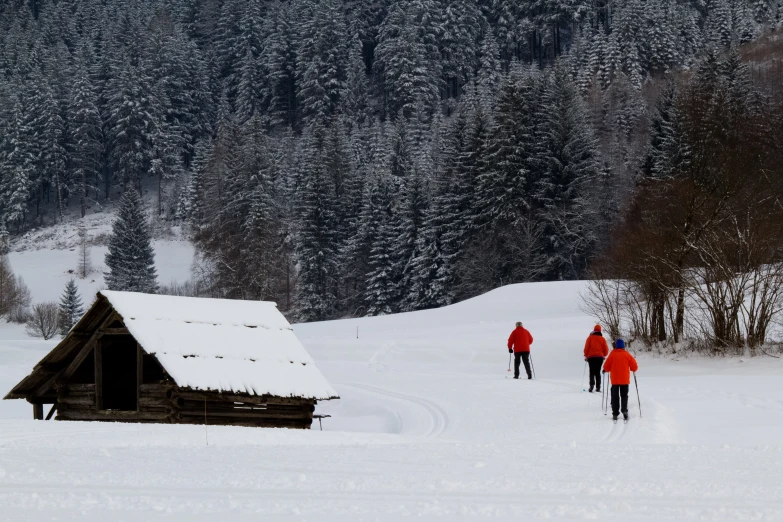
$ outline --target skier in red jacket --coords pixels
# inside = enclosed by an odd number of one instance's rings
[[[518,379],[520,371],[520,358],[524,363],[525,369],[528,375],[528,379],[532,379],[530,363],[530,346],[533,342],[533,338],[529,331],[524,328],[521,322],[517,322],[516,327],[512,332],[508,340],[508,345],[509,353],[514,353],[514,372],[515,370],[514,379]]]
[[[602,329],[600,325],[596,325],[593,332],[587,338],[584,349],[584,357],[590,368],[590,373],[589,392],[593,392],[594,386],[597,392],[601,392],[601,368],[605,358],[609,353],[608,345],[602,334]]]
[[[623,339],[617,339],[614,344],[614,348],[605,362],[603,366],[603,373],[609,372],[611,383],[611,401],[613,416],[613,420],[617,420],[621,410],[625,420],[628,420],[628,395],[630,380],[630,373],[638,371],[638,366],[637,362],[633,356],[625,350],[625,344]]]

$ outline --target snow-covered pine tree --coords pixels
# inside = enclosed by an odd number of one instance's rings
[[[441,52],[442,74],[446,98],[456,98],[462,93],[462,89],[472,80],[478,67],[479,46],[482,17],[476,2],[471,0],[454,0],[443,4],[442,28],[439,40]]]
[[[83,51],[76,67],[67,113],[68,121],[68,128],[66,144],[69,155],[70,177],[73,181],[75,192],[79,198],[81,217],[85,216],[87,203],[90,197],[90,193],[97,190],[102,150],[102,124],[98,107],[98,99],[89,76],[85,55],[86,51]]]
[[[489,230],[511,226],[531,208],[530,196],[533,173],[536,168],[532,160],[537,146],[540,103],[538,98],[535,74],[516,65],[504,79],[498,94],[491,148],[487,148],[488,160],[492,162],[493,168],[480,174],[475,202],[477,218],[476,225]]]
[[[367,315],[386,315],[399,311],[400,296],[399,291],[399,260],[396,249],[396,241],[400,234],[399,220],[395,212],[394,184],[389,174],[382,172],[376,178],[371,186],[368,196],[368,202],[365,214],[366,223],[371,223],[374,228],[372,239],[369,246],[368,269],[365,297]]]
[[[594,221],[587,191],[588,184],[598,174],[597,145],[592,129],[589,125],[584,104],[573,82],[563,67],[557,66],[548,75],[544,97],[547,108],[543,125],[544,134],[537,159],[542,169],[542,175],[535,189],[534,199],[542,203],[545,210],[547,244],[545,248],[549,266],[547,278],[551,280],[575,279],[582,275],[588,255],[595,239],[590,226]]]
[[[687,152],[679,122],[677,106],[677,88],[674,81],[670,81],[661,93],[650,122],[650,143],[645,164],[645,171],[648,176],[660,179],[666,179],[675,176],[687,160]]]
[[[66,171],[66,151],[64,147],[65,123],[61,115],[60,103],[55,97],[55,92],[42,75],[35,75],[34,88],[36,92],[33,107],[35,114],[32,124],[37,151],[36,166],[36,183],[33,188],[39,194],[43,194],[45,187],[51,187],[53,193],[55,216],[55,220],[61,220],[69,190],[69,184]]]
[[[407,119],[422,107],[428,116],[434,111],[440,99],[440,87],[441,69],[437,54],[437,34],[439,29],[435,23],[429,23],[437,10],[430,2],[425,1],[423,6],[416,0],[409,0],[394,3],[380,28],[375,65],[383,85],[386,114],[393,118],[400,114]],[[426,8],[431,8],[433,12],[425,12]]]
[[[73,326],[75,325],[82,316],[84,312],[82,301],[80,296],[74,279],[70,279],[65,288],[59,304],[59,328],[61,336],[65,337]]]
[[[411,261],[407,269],[408,281],[403,302],[403,310],[418,310],[441,307],[451,304],[454,299],[454,285],[453,268],[442,249],[441,238],[444,227],[443,219],[437,201],[434,201],[428,210],[424,220],[424,224],[418,238],[417,254]]]
[[[500,53],[497,41],[490,26],[486,25],[479,49],[479,66],[477,74],[477,82],[480,88],[480,92],[494,96],[501,84],[502,78],[501,70]]]
[[[422,235],[429,209],[429,196],[426,184],[418,168],[414,168],[412,172],[403,180],[399,208],[399,221],[400,233],[395,242],[398,266],[397,271],[399,275],[399,294],[402,298],[401,309],[414,310],[418,299],[410,299],[409,292],[417,275],[415,268],[416,261],[423,252],[419,249],[433,246],[422,241]]]
[[[349,56],[344,91],[341,95],[341,112],[351,123],[362,125],[366,120],[370,106],[369,99],[369,83],[366,72],[366,67],[362,53],[362,43],[357,32],[353,36],[349,45]]]
[[[154,261],[154,253],[151,243],[151,239],[140,196],[133,188],[128,188],[122,198],[117,216],[112,227],[112,233],[109,239],[108,252],[105,257],[105,264],[109,270],[105,274],[105,280],[109,290],[132,291],[146,293],[155,293],[158,289],[157,277]]]
[[[195,149],[195,155],[192,161],[188,180],[180,199],[177,214],[178,218],[183,220],[192,229],[196,230],[202,225],[204,217],[204,177],[210,161],[212,151],[211,146],[205,139],[196,144]]]
[[[35,145],[31,126],[30,107],[18,94],[11,110],[11,124],[3,137],[2,176],[0,180],[0,193],[3,205],[5,222],[9,225],[16,226],[17,232],[25,221],[27,213],[27,204],[31,195],[32,183],[35,166],[35,151],[31,149]]]
[[[156,148],[159,144],[160,128],[162,123],[160,110],[155,97],[155,91],[149,77],[145,73],[145,68],[128,66],[117,67],[112,78],[107,87],[108,91],[107,109],[109,113],[108,118],[108,131],[112,146],[109,152],[113,173],[125,187],[140,190],[142,176],[150,171],[151,164],[157,153]]]
[[[261,114],[261,89],[263,82],[261,74],[262,70],[259,58],[262,52],[263,37],[262,26],[264,16],[262,0],[246,0],[244,7],[244,11],[240,21],[239,61],[236,67],[235,77],[231,79],[236,91],[236,115],[239,122],[245,122],[256,113]]]
[[[348,60],[348,33],[344,15],[339,0],[325,0],[309,5],[312,0],[303,0],[305,7],[302,13],[306,18],[297,36],[297,101],[303,124],[312,124],[327,125],[338,110],[341,95],[345,89],[346,71]]]
[[[335,289],[334,280],[336,256],[334,238],[334,227],[333,188],[321,159],[324,137],[324,129],[316,125],[304,138],[300,178],[301,184],[297,209],[298,232],[295,253],[299,270],[299,284],[295,298],[296,313],[299,320],[304,322],[324,320],[333,316],[335,303]]]
[[[291,14],[295,7],[295,3],[276,0],[269,4],[268,14],[264,21],[264,30],[265,38],[262,48],[259,62],[263,70],[263,76],[264,82],[261,87],[261,93],[264,107],[273,125],[292,125],[295,121],[296,109],[296,57],[294,37],[291,20]]]

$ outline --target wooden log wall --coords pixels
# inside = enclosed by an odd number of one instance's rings
[[[188,390],[173,389],[170,394],[173,408],[173,422],[189,424],[234,425],[264,427],[283,427],[303,429],[310,429],[315,405],[315,400],[261,396],[249,396],[233,394],[221,394]]]
[[[58,387],[57,420],[119,421],[194,424],[226,425],[262,427],[281,427],[307,429],[311,427],[315,405],[314,400],[260,396],[250,396],[182,390],[170,383],[142,384],[139,390],[139,411],[101,411],[96,408],[95,384],[74,384]]]

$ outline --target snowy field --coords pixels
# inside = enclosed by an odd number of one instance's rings
[[[22,401],[0,402],[0,520],[121,521],[397,520],[410,516],[425,520],[646,520],[783,520],[783,363],[776,359],[668,359],[639,356],[642,414],[631,391],[631,422],[614,424],[601,412],[601,396],[582,391],[582,346],[594,323],[578,310],[579,283],[513,285],[444,309],[376,318],[296,325],[296,333],[343,399],[318,405],[318,412],[333,415],[324,421],[324,431],[298,431],[242,428],[31,421],[32,407]],[[27,339],[18,327],[2,326],[0,340],[0,391],[6,393],[52,345]],[[516,320],[522,320],[534,336],[533,357],[537,380],[511,380],[505,342]]]

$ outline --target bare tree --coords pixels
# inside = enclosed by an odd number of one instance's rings
[[[6,316],[10,321],[22,323],[26,321],[29,308],[31,301],[29,289],[27,287],[21,277],[16,277],[13,272],[6,256],[0,257],[0,316]]]
[[[59,333],[59,308],[56,302],[44,302],[33,305],[32,313],[26,325],[26,331],[30,336],[37,337],[42,337],[45,341],[52,338]]]
[[[24,282],[21,276],[16,277],[15,292],[11,301],[8,313],[8,317],[9,321],[21,324],[26,322],[30,315],[30,308],[32,301],[31,292]]]
[[[623,318],[627,310],[625,294],[628,289],[628,283],[624,281],[615,279],[604,279],[593,273],[587,287],[580,295],[581,301],[580,308],[599,322],[613,339],[623,336],[622,332]]]

